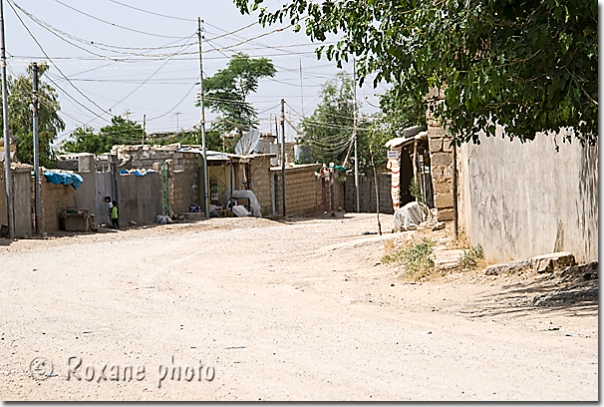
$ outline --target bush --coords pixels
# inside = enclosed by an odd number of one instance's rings
[[[426,276],[434,270],[434,261],[431,256],[435,242],[424,237],[421,241],[412,241],[405,247],[395,252],[383,256],[382,261],[385,263],[390,263],[394,262],[402,265],[405,267],[407,276],[416,279],[420,279]]]
[[[469,249],[464,251],[464,254],[462,258],[462,264],[463,268],[467,270],[476,268],[478,264],[478,260],[484,258],[483,247],[479,244]]]

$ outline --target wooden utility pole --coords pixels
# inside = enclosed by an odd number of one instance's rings
[[[9,237],[12,241],[15,237],[14,228],[13,193],[11,168],[10,141],[8,121],[8,109],[9,111],[8,101],[6,67],[5,42],[3,4],[3,0],[0,0],[0,53],[1,65],[2,87],[3,124],[4,152],[5,175],[7,204],[7,219]]]
[[[281,124],[282,140],[281,153],[282,175],[282,201],[283,217],[287,216],[286,215],[286,181],[285,158],[285,115],[284,111],[285,105],[285,101],[283,98],[281,101]]]
[[[204,205],[205,217],[209,219],[209,196],[208,189],[209,187],[208,174],[207,155],[206,146],[205,121],[204,90],[204,81],[202,49],[202,42],[203,38],[202,31],[202,20],[198,16],[198,30],[199,52],[200,74],[200,96],[201,118],[202,148],[204,180]]]
[[[39,157],[39,141],[38,126],[39,112],[38,89],[38,66],[35,61],[33,64],[32,95],[33,125],[33,158],[35,186],[34,190],[35,206],[35,226],[36,234],[39,235],[42,233],[40,222],[40,216],[41,212],[40,203],[40,180]]]

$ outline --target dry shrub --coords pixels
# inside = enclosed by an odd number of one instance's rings
[[[405,245],[400,249],[387,254],[382,257],[382,263],[393,263],[403,265],[405,269],[404,276],[413,281],[422,280],[429,276],[434,270],[434,261],[432,257],[432,253],[435,242],[425,237],[420,240],[412,240]]]

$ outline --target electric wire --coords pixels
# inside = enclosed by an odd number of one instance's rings
[[[71,81],[61,70],[58,66],[48,55],[44,49],[18,14],[10,2],[9,1],[9,5],[23,26],[34,41],[38,46],[42,52],[46,57],[53,65],[57,70],[78,93],[103,112],[98,114],[87,107],[78,101],[57,84],[49,78],[49,82],[50,81],[67,96],[73,100],[78,104],[90,112],[95,114],[95,118],[97,117],[101,117],[103,113],[110,115],[111,117],[111,113],[107,111],[97,104],[86,95],[77,88]],[[107,120],[106,117],[102,119]]]
[[[179,39],[183,39],[187,37],[168,36],[159,34],[151,33],[130,28],[113,23],[99,18],[84,12],[66,4],[59,0],[53,0],[56,2],[76,12],[86,16],[90,18],[104,23],[112,26],[133,32],[150,36],[165,38]]]

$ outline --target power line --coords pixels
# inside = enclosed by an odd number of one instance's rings
[[[108,112],[93,101],[90,98],[80,91],[60,69],[56,64],[48,55],[39,42],[27,27],[10,2],[9,1],[9,5],[13,10],[13,11],[21,23],[28,33],[36,43],[42,52],[58,71],[76,91],[104,113],[111,116],[111,112]],[[64,94],[73,100],[87,110],[94,114],[95,114],[95,118],[103,115],[101,114],[97,114],[87,107],[82,104],[70,95],[50,78],[48,78],[56,87],[64,92]]]
[[[149,122],[166,116],[174,110],[188,97],[191,92],[195,88],[197,84],[197,80],[196,80],[191,87],[187,92],[183,98],[167,112],[159,116],[153,118],[147,119],[147,122]]]
[[[143,31],[137,30],[123,26],[104,20],[89,14],[75,8],[64,3],[59,0],[53,0],[56,2],[76,12],[86,16],[90,18],[104,23],[115,27],[145,35],[164,38],[170,38],[183,39],[187,37],[169,36],[151,33]]]
[[[50,24],[32,14],[27,11],[13,0],[8,0],[23,13],[27,16],[34,22],[69,44],[97,56],[110,58],[102,55],[95,54],[68,41],[62,37],[66,37],[89,46],[106,51],[112,52],[125,55],[144,56],[164,56],[162,55],[118,51],[107,48],[112,48],[126,50],[136,50],[153,51],[174,48],[181,48],[183,45],[172,45],[181,40],[181,39],[174,41],[162,46],[156,47],[128,47],[116,46],[88,40],[83,39],[56,28]],[[189,44],[193,45],[197,42]]]
[[[170,19],[195,22],[198,20],[194,19],[190,19],[178,17],[170,16],[162,14],[156,13],[146,10],[138,8],[119,2],[115,0],[107,0],[112,2],[128,8],[136,10],[145,13]]]

